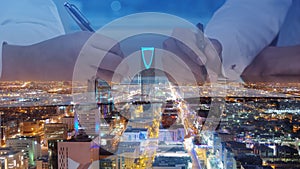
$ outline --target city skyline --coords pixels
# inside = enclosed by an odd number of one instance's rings
[[[2,99],[0,108],[2,129],[2,147],[8,146],[8,140],[14,139],[18,142],[25,138],[36,137],[40,141],[32,143],[40,146],[41,152],[31,156],[31,162],[24,163],[31,167],[44,164],[55,168],[64,164],[57,162],[58,159],[70,159],[68,165],[93,165],[109,167],[129,168],[133,167],[137,168],[158,167],[169,165],[174,167],[183,165],[187,168],[229,168],[248,165],[247,160],[254,158],[258,160],[254,165],[278,167],[284,165],[275,160],[286,159],[286,168],[296,165],[299,153],[298,141],[300,128],[300,103],[299,92],[300,86],[296,83],[244,83],[222,82],[213,84],[213,88],[208,84],[201,86],[173,86],[167,83],[144,86],[148,90],[156,89],[156,93],[150,92],[148,97],[142,97],[141,87],[136,82],[131,84],[114,84],[109,87],[95,81],[90,87],[88,82],[79,86],[85,86],[78,91],[84,92],[83,96],[94,96],[94,102],[87,102],[78,107],[79,103],[72,102],[72,82],[0,82]],[[90,164],[74,160],[76,156],[68,155],[63,157],[59,154],[55,157],[49,156],[48,151],[58,153],[57,147],[66,146],[76,139],[80,130],[84,130],[87,139],[80,139],[84,142],[91,141],[100,149],[95,149],[99,154],[99,159]],[[219,117],[214,117],[216,109],[211,107],[220,102],[224,108]],[[105,106],[111,96],[114,109]],[[215,130],[206,130],[210,124],[215,126]],[[226,99],[221,102],[211,101],[218,98]],[[85,116],[80,116],[76,112],[83,110]],[[66,136],[57,135],[59,131],[64,131]],[[134,143],[138,144],[132,148],[125,148]],[[195,97],[194,91],[200,92],[199,97]],[[55,140],[49,142],[44,138],[52,138]],[[294,151],[293,157],[286,155]],[[117,165],[116,161],[121,159],[122,163]],[[242,152],[247,154],[244,156],[238,155]],[[50,129],[50,124],[57,127]],[[91,131],[86,127],[91,124]],[[212,93],[211,89],[218,89]],[[30,157],[25,154],[24,159]],[[94,95],[85,95],[86,92]],[[89,121],[93,118],[97,121]],[[89,120],[84,123],[83,119]],[[266,155],[265,149],[269,151]],[[48,156],[47,160],[43,159]],[[181,155],[177,155],[180,151]]]

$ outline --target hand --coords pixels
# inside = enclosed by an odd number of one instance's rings
[[[243,71],[242,76],[250,78],[252,77],[259,76],[298,76],[300,75],[300,65],[299,67],[300,59],[300,45],[296,45],[298,46],[280,47],[268,47],[263,50],[252,62],[247,68]]]
[[[72,77],[75,64],[82,48],[93,33],[83,31],[70,34],[64,35],[35,44],[28,46],[19,46],[7,44],[3,44],[3,53],[2,80],[72,80]],[[104,76],[104,79],[109,79],[113,73],[114,70],[123,59],[123,55],[118,44],[113,40],[103,36],[96,34],[92,37],[96,38],[98,43],[94,43],[89,49],[89,53],[106,53],[106,56],[100,65],[86,65],[93,67],[96,71],[99,67],[98,76]],[[112,49],[110,46],[111,44],[116,44]]]
[[[175,72],[182,78],[184,82],[191,82],[195,78],[198,83],[202,83],[206,81],[216,81],[217,76],[221,74],[221,63],[219,54],[220,54],[222,50],[222,46],[217,40],[213,39],[210,40],[206,38],[205,40],[205,46],[204,51],[201,51],[198,46],[197,41],[197,34],[188,29],[174,29],[172,36],[185,41],[184,43],[172,38],[167,39],[164,43],[164,49],[170,51],[181,59],[185,64],[170,60],[164,62],[174,66],[173,67]],[[193,77],[188,76],[185,72],[189,71],[195,76]],[[207,71],[210,76],[211,77],[207,77]],[[172,62],[172,64],[169,63]]]

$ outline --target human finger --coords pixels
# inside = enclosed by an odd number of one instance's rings
[[[102,49],[96,48],[93,46],[86,46],[85,52],[83,53],[82,54],[86,63],[86,66],[90,66],[99,67],[107,70],[114,71],[119,64],[120,64],[123,59],[123,57],[121,56],[106,50]]]
[[[170,76],[174,76],[177,83],[194,83],[195,81],[199,83],[203,83],[205,79],[205,71],[204,73],[202,67],[196,64],[190,64],[194,62],[185,62],[187,61],[187,60],[183,60],[182,57],[178,57],[178,55],[183,56],[182,52],[179,48],[175,48],[170,51],[168,50],[164,50],[164,55],[162,58],[163,66],[165,70],[165,71],[173,73]],[[169,42],[165,44],[165,48],[168,49],[170,48],[166,45],[170,45],[173,46],[175,42],[174,42],[171,38]],[[188,61],[190,61],[190,59],[188,59]]]
[[[115,40],[106,36],[102,35],[98,33],[94,33],[89,39],[87,44],[97,49],[106,51],[110,51],[112,53],[116,54],[116,55],[124,57],[124,55],[120,47],[120,44]]]
[[[196,33],[189,29],[177,28],[173,30],[172,35],[173,38],[176,39],[176,44],[188,57],[191,60],[195,63],[201,65],[205,64],[207,59],[204,53],[200,50],[199,45],[202,45],[198,43],[197,37],[201,35],[198,35],[203,33],[201,32]]]
[[[214,82],[217,81],[218,77],[222,74],[222,64],[220,55],[217,51],[214,45],[210,42],[208,42],[204,50],[207,60],[205,64],[205,66],[207,70],[209,77],[208,77],[210,82]]]

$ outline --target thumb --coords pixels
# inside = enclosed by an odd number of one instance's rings
[[[206,55],[207,61],[205,64],[211,83],[213,81],[216,81],[218,76],[222,74],[222,61],[221,56],[222,50],[222,46],[220,42],[214,39],[210,39],[210,43],[206,43],[209,45],[206,45],[205,50],[204,49]]]

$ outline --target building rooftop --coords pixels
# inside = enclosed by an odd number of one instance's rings
[[[134,148],[123,147],[119,147],[116,153],[114,153],[119,155],[123,153],[134,153],[136,149]]]
[[[184,164],[182,165],[188,166],[188,163],[192,163],[190,162],[192,161],[190,157],[169,157],[161,156],[157,156],[154,161],[152,167],[176,167],[176,165],[180,165]]]
[[[93,140],[87,136],[89,135],[77,135],[77,136],[70,139],[71,140],[67,140],[64,142],[90,142]]]
[[[38,158],[37,157],[37,161],[48,162],[48,156],[43,156]]]
[[[128,128],[124,131],[127,132],[134,132],[147,131],[147,129],[145,128],[138,128],[126,127]]]
[[[139,142],[119,142],[118,147],[128,147],[126,148],[133,147],[140,146],[141,143]]]
[[[187,151],[183,148],[185,147],[162,147],[160,146],[157,150],[157,152],[174,152],[172,153],[181,152],[185,152]]]

